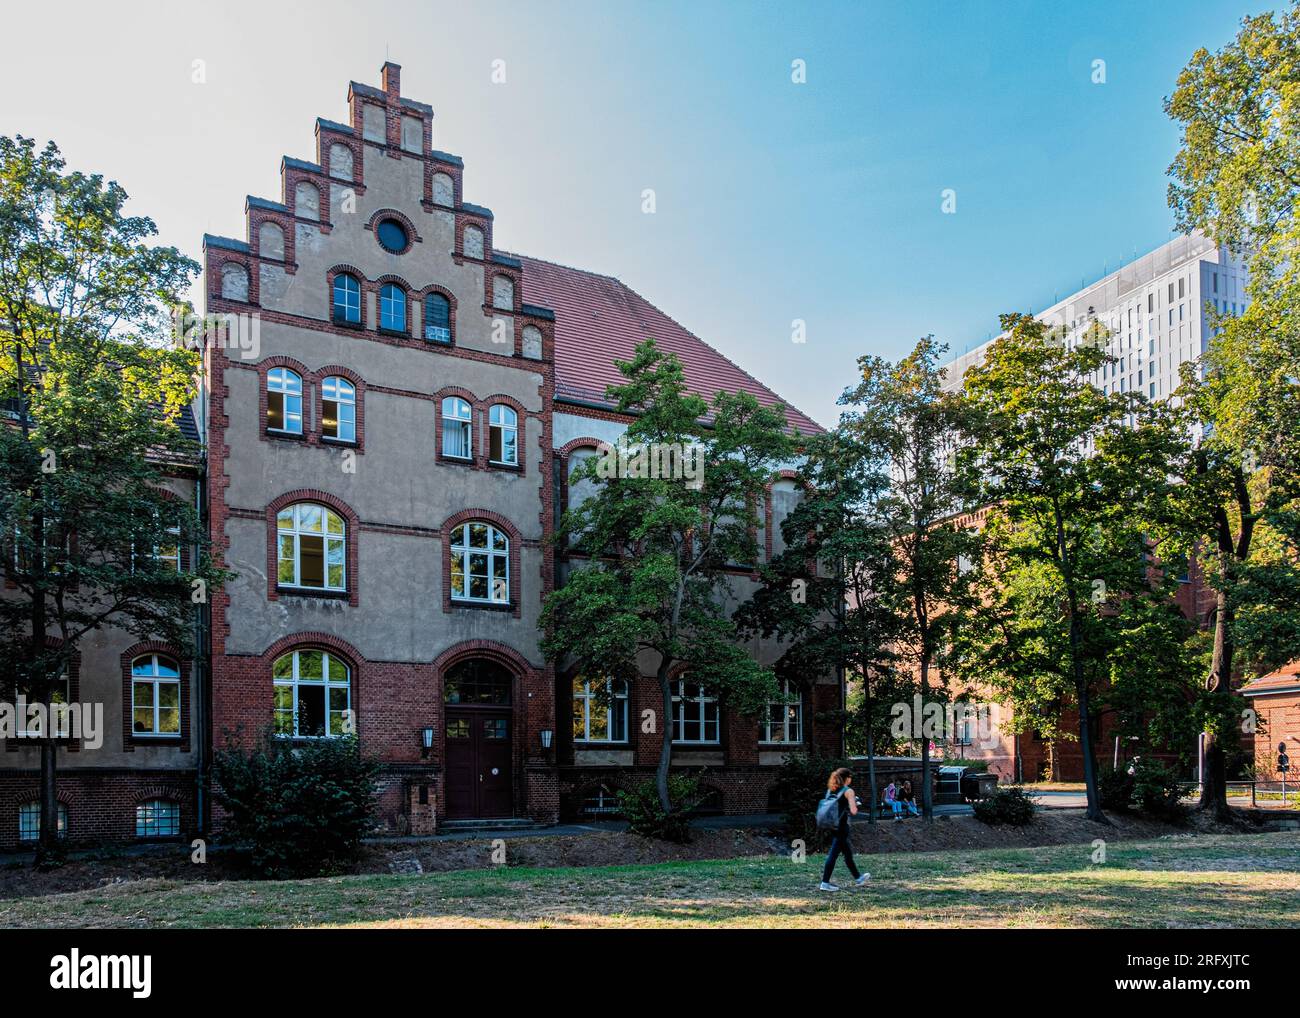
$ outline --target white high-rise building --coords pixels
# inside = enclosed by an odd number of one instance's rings
[[[1139,391],[1152,400],[1168,397],[1178,386],[1180,365],[1203,354],[1213,333],[1212,311],[1236,315],[1246,308],[1247,271],[1244,261],[1197,231],[1169,242],[1039,313],[1037,317],[1052,326],[1064,327],[1066,343],[1077,343],[1094,318],[1109,329],[1107,350],[1116,359],[1096,372],[1092,381],[1107,392]],[[966,369],[983,361],[993,339],[948,362],[945,389],[959,389]]]

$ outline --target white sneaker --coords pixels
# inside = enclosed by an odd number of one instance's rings
[[[833,892],[838,891],[841,889],[836,885],[824,881],[820,883],[819,890],[826,892]]]
[[[862,873],[854,882],[856,886],[864,886],[870,878],[870,873]]]

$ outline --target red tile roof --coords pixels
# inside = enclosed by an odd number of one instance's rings
[[[1242,687],[1240,692],[1245,695],[1264,695],[1269,693],[1294,689],[1300,686],[1300,658],[1270,673],[1252,680]]]
[[[825,429],[614,277],[577,269],[521,255],[511,255],[523,261],[523,302],[552,309],[555,313],[556,397],[609,406],[604,388],[624,381],[613,361],[631,359],[637,344],[652,337],[660,350],[675,353],[683,365],[689,390],[711,401],[717,391],[749,392],[764,406],[784,404],[788,423],[806,435]]]

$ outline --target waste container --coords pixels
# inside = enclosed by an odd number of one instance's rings
[[[986,771],[975,771],[968,769],[963,772],[961,779],[962,796],[968,802],[988,797],[996,790],[998,782],[997,775]]]

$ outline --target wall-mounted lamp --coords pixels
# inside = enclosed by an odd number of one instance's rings
[[[541,743],[543,750],[549,750],[552,745],[554,733],[552,729],[545,729],[540,732]]]
[[[422,750],[422,756],[427,757],[430,753],[433,746],[435,730],[432,726],[425,727],[420,730],[420,735]]]

